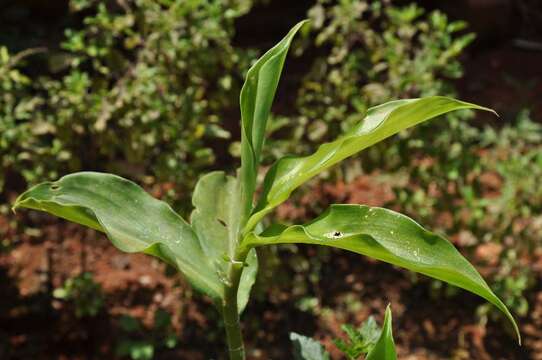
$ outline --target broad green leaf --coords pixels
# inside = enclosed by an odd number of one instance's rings
[[[249,300],[250,296],[250,291],[256,280],[257,273],[258,269],[258,259],[257,254],[255,249],[252,249],[248,254],[245,263],[245,267],[242,273],[238,290],[237,297],[238,309],[239,313],[242,313],[246,306]]]
[[[283,226],[272,226],[259,235],[251,233],[243,241],[242,246],[253,247],[263,245],[290,243],[314,244],[335,247],[351,251],[383,261],[444,281],[472,292],[486,299],[500,309],[512,323],[519,339],[519,330],[512,316],[504,304],[492,291],[476,270],[456,249],[452,244],[442,237],[426,230],[408,217],[390,210],[362,205],[332,205],[326,212],[316,219],[305,225]]]
[[[295,360],[329,360],[329,354],[325,350],[323,346],[317,341],[311,338],[298,334],[294,332],[290,332],[290,339],[293,345],[293,356]]]
[[[235,177],[227,176],[224,172],[218,171],[207,174],[200,178],[195,188],[192,201],[195,208],[191,216],[191,224],[207,257],[212,261],[217,272],[222,278],[226,278],[231,261],[235,256],[239,235],[239,218],[241,209],[239,205],[239,185]],[[241,313],[248,301],[250,290],[255,280],[258,265],[256,253],[253,249],[247,257],[246,266],[242,274],[238,295],[238,304],[239,310]]]
[[[257,169],[259,165],[261,150],[263,145],[267,122],[286,56],[295,33],[308,21],[302,21],[293,27],[285,37],[276,45],[265,53],[248,71],[240,96],[240,103],[242,123],[241,130],[241,154],[242,162],[241,169],[243,204],[243,215],[245,220],[252,208],[252,199],[256,184]]]
[[[366,360],[397,360],[397,356],[396,354],[392,331],[392,316],[389,304],[386,309],[383,327],[380,335],[375,345],[371,351],[367,355]]]
[[[233,256],[237,243],[239,227],[239,214],[240,210],[238,204],[239,199],[238,192],[238,184],[235,178],[225,175],[224,172],[217,171],[206,174],[200,178],[194,190],[192,201],[194,207],[190,221],[194,230],[199,238],[203,249],[207,256],[215,261],[216,266],[226,272],[227,263],[224,259],[228,256]]]
[[[141,252],[156,256],[179,269],[195,287],[216,300],[223,298],[223,285],[210,258],[206,254],[196,234],[188,224],[164,202],[155,199],[133,182],[114,175],[94,172],[81,172],[65,176],[55,182],[46,182],[35,186],[18,197],[13,209],[22,207],[44,211],[60,217],[92,228],[105,233],[114,246],[125,252]]]
[[[285,157],[279,160],[270,168],[265,177],[262,195],[256,208],[249,220],[245,228],[248,231],[268,213],[289,197],[293,190],[317,174],[348,157],[405,129],[445,113],[460,109],[474,109],[492,111],[480,106],[445,97],[434,96],[418,99],[411,99],[392,101],[369,109],[363,121],[335,141],[321,145],[315,153],[305,157]]]

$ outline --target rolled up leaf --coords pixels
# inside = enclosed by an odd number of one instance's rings
[[[366,356],[365,360],[397,360],[397,356],[394,343],[392,329],[392,316],[389,304],[386,309],[385,314],[384,322],[381,333],[375,345],[370,352]]]
[[[286,56],[293,38],[298,31],[308,20],[304,20],[295,25],[281,41],[259,58],[248,71],[240,96],[240,106],[242,122],[241,127],[241,176],[242,196],[243,216],[245,221],[252,208],[253,196],[256,184],[257,171],[259,166],[261,150],[263,146],[267,122]]]
[[[190,225],[174,212],[168,204],[154,198],[133,182],[115,175],[93,172],[81,172],[62,177],[59,181],[42,183],[31,188],[16,199],[14,209],[21,207],[40,210],[92,228],[105,233],[114,246],[123,251],[131,253],[136,252],[146,253],[160,258],[175,267],[182,272],[193,286],[216,300],[223,299],[223,285],[210,258],[204,253],[200,241]]]

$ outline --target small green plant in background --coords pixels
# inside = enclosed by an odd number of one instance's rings
[[[353,360],[358,359],[363,354],[369,353],[375,346],[382,332],[378,325],[372,316],[365,321],[359,329],[357,329],[350,325],[346,324],[341,326],[341,328],[347,336],[348,340],[336,339],[334,342],[338,349],[342,351],[349,359]],[[390,318],[391,322],[391,315],[387,314]]]
[[[177,336],[172,326],[171,315],[166,311],[162,309],[157,309],[154,314],[154,322],[152,328],[147,330],[140,320],[128,315],[122,316],[119,320],[119,326],[123,333],[116,347],[116,355],[122,357],[128,356],[133,360],[152,360],[156,351],[163,348],[172,349],[178,344]]]
[[[393,101],[368,109],[365,117],[337,139],[323,144],[313,154],[302,157],[289,156],[279,159],[267,171],[262,184],[257,183],[269,114],[287,53],[293,37],[305,22],[300,22],[280,42],[262,56],[249,70],[240,95],[241,119],[241,166],[235,177],[217,170],[199,178],[192,197],[194,209],[188,223],[167,204],[154,198],[133,182],[115,175],[93,172],[81,172],[65,176],[57,181],[40,183],[19,196],[14,205],[14,209],[23,207],[47,212],[105,233],[115,246],[124,252],[142,252],[159,258],[178,269],[195,288],[211,298],[223,318],[230,359],[245,359],[245,351],[239,318],[248,302],[251,288],[255,280],[258,266],[256,248],[269,245],[290,244],[308,244],[335,247],[378,259],[446,282],[477,294],[499,308],[511,322],[519,339],[519,330],[511,314],[470,263],[443,237],[428,231],[406,216],[386,209],[361,205],[333,205],[315,219],[303,225],[268,224],[264,220],[276,207],[288,199],[292,192],[313,177],[345,159],[403,130],[435,117],[460,109],[490,110],[480,106],[441,96]],[[375,359],[395,359],[391,336],[391,313],[388,309],[383,334],[372,350]],[[258,201],[253,201],[260,186]]]
[[[396,359],[395,345],[393,340],[392,329],[392,317],[389,305],[385,313],[383,329],[379,328],[373,317],[369,317],[358,330],[350,325],[343,325],[342,328],[348,337],[347,341],[340,339],[335,339],[334,342],[337,347],[348,360],[358,360],[363,354],[366,360],[387,360]],[[328,360],[330,357],[321,344],[314,340],[305,336],[295,333],[291,333],[290,338],[294,345],[294,355],[296,360]]]
[[[30,180],[34,180],[31,174],[38,174],[43,176],[43,169],[46,164],[38,164],[25,168],[27,162],[31,156],[29,152],[20,150],[33,148],[39,154],[41,150],[39,141],[29,135],[36,131],[29,122],[42,100],[38,97],[32,97],[30,93],[32,80],[21,71],[22,64],[25,58],[35,53],[35,50],[29,50],[16,54],[10,54],[6,47],[0,45],[0,164],[4,172],[0,176],[0,194],[4,188],[9,172],[19,172]]]
[[[93,273],[85,272],[81,274],[66,280],[62,286],[57,288],[53,292],[53,297],[57,299],[65,301],[73,305],[75,314],[78,318],[95,316],[105,307],[105,298],[100,284],[93,279]]]
[[[293,352],[294,360],[329,360],[330,358],[329,354],[325,350],[323,346],[317,341],[311,338],[293,332],[289,334],[293,345]]]

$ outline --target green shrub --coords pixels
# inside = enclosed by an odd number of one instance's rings
[[[177,186],[170,190],[188,196],[185,190],[193,185],[198,172],[214,163],[215,151],[222,151],[219,141],[213,150],[209,142],[229,138],[230,134],[223,128],[229,111],[235,108],[242,77],[241,69],[247,67],[247,52],[233,48],[231,43],[234,33],[233,20],[250,10],[251,0],[190,1],[161,1],[141,0],[125,1],[114,4],[90,0],[74,0],[70,4],[72,18],[83,20],[65,31],[65,38],[58,51],[47,54],[50,67],[45,74],[31,78],[6,67],[4,58],[0,77],[5,92],[0,117],[8,119],[3,122],[1,159],[32,184],[36,178],[54,178],[63,173],[83,169],[98,169],[116,171],[146,181],[172,182]]]
[[[33,50],[11,55],[6,47],[0,46],[0,164],[3,170],[0,176],[0,192],[2,191],[9,174],[18,173],[22,175],[31,182],[38,177],[50,177],[46,172],[47,162],[41,160],[49,154],[55,153],[58,149],[54,140],[44,146],[37,135],[41,130],[40,125],[32,123],[36,111],[43,102],[42,98],[31,95],[32,80],[21,71],[24,58],[33,54]]]
[[[474,34],[460,34],[467,24],[462,21],[449,21],[441,11],[426,12],[417,5],[399,6],[385,0],[378,1],[350,0],[339,1],[319,0],[309,11],[309,16],[312,20],[312,30],[308,35],[301,50],[305,52],[312,51],[317,55],[308,73],[304,78],[298,91],[296,113],[281,117],[272,130],[276,131],[278,138],[287,128],[295,142],[277,142],[277,146],[272,149],[271,157],[282,155],[287,152],[314,150],[322,141],[329,141],[364,118],[366,110],[370,107],[392,99],[428,96],[437,94],[455,96],[455,91],[450,79],[462,77],[462,66],[458,59],[464,49],[474,38]],[[391,162],[382,163],[381,159],[387,159],[382,150],[390,147],[387,143],[372,150],[373,165],[391,167]],[[423,135],[423,126],[404,142],[416,146],[418,138],[431,141],[429,137]],[[363,167],[371,166],[368,156],[364,156]],[[465,113],[459,113],[452,117],[465,117]],[[391,150],[395,153],[399,150],[395,148]]]

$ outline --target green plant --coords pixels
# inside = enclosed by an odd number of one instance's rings
[[[385,313],[384,324],[381,330],[372,316],[357,330],[349,325],[343,325],[342,328],[349,338],[348,343],[341,339],[336,339],[334,342],[338,349],[350,360],[358,360],[362,355],[366,355],[365,360],[391,360],[396,359],[396,355],[395,346],[392,333],[392,317],[390,307],[388,306]],[[328,360],[330,357],[321,344],[314,340],[305,336],[294,333],[290,333],[290,338],[294,345],[294,355],[296,360]]]
[[[167,311],[161,309],[157,309],[154,314],[154,322],[151,329],[146,329],[138,319],[127,315],[122,316],[119,321],[120,328],[123,332],[121,339],[116,347],[116,356],[128,356],[133,360],[148,360],[152,359],[156,350],[162,348],[174,348],[177,344],[177,340],[176,335],[172,327],[171,316]]]
[[[369,109],[364,119],[334,141],[323,144],[311,155],[303,157],[285,157],[277,161],[266,173],[258,200],[254,205],[258,172],[270,109],[292,38],[305,22],[300,22],[280,42],[262,56],[249,70],[240,96],[241,118],[241,165],[236,178],[218,170],[202,176],[196,185],[192,200],[194,207],[189,223],[172,210],[169,205],[152,197],[133,182],[115,175],[92,172],[81,172],[65,176],[57,181],[41,183],[21,194],[13,206],[41,210],[104,232],[115,246],[126,252],[143,252],[157,257],[177,268],[193,286],[211,298],[223,316],[230,359],[243,359],[245,355],[239,318],[248,301],[250,290],[257,272],[257,256],[255,248],[267,245],[296,243],[329,246],[351,251],[393,264],[449,283],[473,292],[498,307],[512,323],[519,340],[519,331],[511,314],[470,263],[445,239],[424,229],[410,218],[390,210],[362,205],[333,205],[320,216],[304,225],[287,226],[274,224],[259,232],[259,224],[298,187],[311,178],[343,160],[404,129],[448,112],[466,108],[491,111],[480,106],[440,96],[392,101]]]
[[[293,332],[289,334],[293,345],[293,352],[294,360],[328,360],[330,359],[329,355],[321,344],[315,340],[311,338]]]
[[[39,156],[48,151],[40,146],[40,142],[33,135],[40,131],[39,126],[33,127],[30,121],[34,113],[41,103],[42,98],[30,96],[32,80],[21,71],[25,58],[36,53],[40,49],[31,49],[15,54],[10,54],[6,47],[0,45],[0,162],[3,172],[0,176],[0,194],[3,190],[10,173],[19,173],[32,182],[35,174],[43,177],[46,164],[35,164],[35,166],[28,166],[29,159],[33,156],[26,149],[33,149]],[[48,152],[56,152],[54,144]],[[41,161],[44,158],[40,156]]]
[[[542,234],[541,217],[542,191],[537,185],[542,174],[542,158],[541,154],[542,126],[531,120],[529,112],[525,110],[512,119],[504,119],[507,124],[498,129],[488,126],[481,128],[464,125],[461,140],[458,133],[438,134],[440,147],[449,151],[434,151],[429,157],[419,150],[415,152],[414,161],[403,161],[403,169],[391,173],[394,178],[406,178],[402,182],[410,185],[393,185],[396,196],[387,206],[398,208],[408,214],[416,214],[422,222],[449,234],[471,258],[486,266],[487,279],[498,295],[512,311],[522,316],[527,314],[528,304],[525,292],[533,282],[533,273],[531,267],[527,266]],[[486,314],[491,308],[484,306],[478,313]]]
[[[92,273],[85,272],[77,276],[67,279],[61,287],[57,288],[53,291],[53,295],[56,299],[60,299],[72,303],[75,309],[75,313],[77,317],[89,317],[96,316],[104,306],[105,300],[100,284],[94,281]]]
[[[338,349],[342,351],[349,359],[354,360],[359,358],[363,354],[367,354],[373,349],[379,338],[382,331],[378,326],[372,315],[362,325],[359,329],[355,329],[353,326],[346,324],[341,327],[349,339],[346,341],[342,339],[336,339],[334,342]]]

